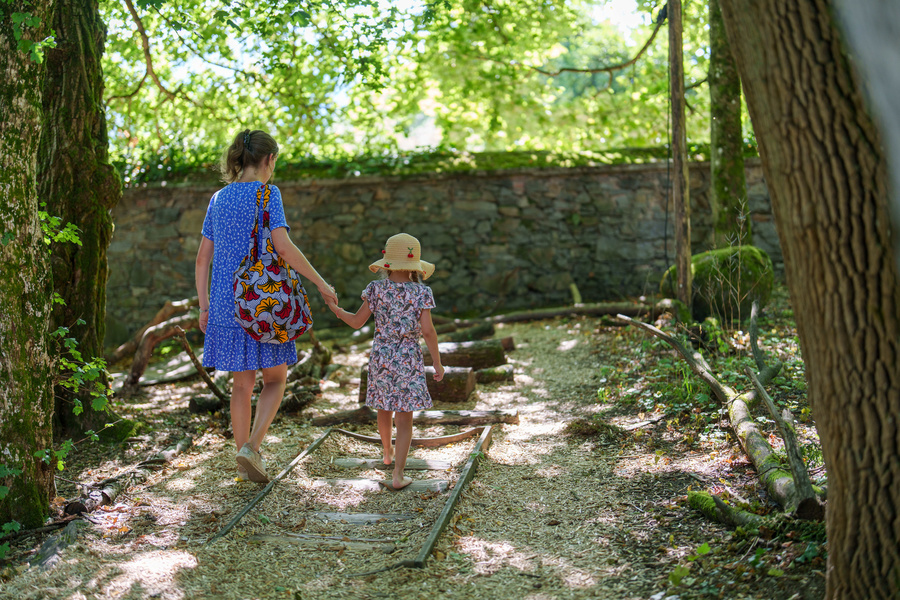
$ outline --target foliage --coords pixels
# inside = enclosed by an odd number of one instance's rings
[[[388,3],[371,0],[275,2],[259,6],[223,2],[124,0],[100,5],[109,30],[104,67],[113,159],[128,185],[179,178],[186,170],[213,166],[236,132],[247,127],[270,130],[280,142],[284,163],[293,163],[298,171],[339,176],[376,172],[383,174],[429,167],[431,159],[449,152],[446,163],[468,152],[538,151],[561,157],[560,164],[581,153],[617,153],[611,147],[667,147],[668,91],[667,40],[665,24],[634,65],[608,73],[555,72],[561,69],[596,68],[630,61],[654,31],[651,3],[640,1],[641,25],[634,31],[621,30],[603,15],[603,1],[446,0]],[[705,4],[685,4],[685,52],[690,140],[704,145],[708,140],[708,95],[701,86],[708,64]],[[419,155],[405,154],[410,148],[442,144]]]
[[[41,26],[41,19],[29,12],[7,12],[7,6],[12,4],[14,0],[0,0],[0,17],[4,17],[8,14],[12,27],[13,34],[18,50],[29,55],[30,59],[39,64],[43,62],[46,50],[56,47],[55,34],[51,29],[49,34],[39,40],[31,39],[30,33]],[[25,0],[24,4],[28,7],[31,3]]]

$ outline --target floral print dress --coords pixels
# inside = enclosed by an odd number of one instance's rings
[[[423,354],[419,341],[421,335],[420,318],[422,310],[435,308],[432,290],[423,284],[412,282],[399,283],[384,279],[370,283],[362,294],[374,316],[376,330],[370,356],[366,401],[366,405],[375,409],[405,412],[432,408],[432,401],[426,385]]]

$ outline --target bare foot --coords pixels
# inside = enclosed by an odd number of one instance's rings
[[[408,486],[413,482],[411,478],[407,477],[403,477],[401,480],[394,479],[390,481],[384,480],[379,481],[380,484],[386,488],[392,491],[398,491]]]
[[[383,464],[385,465],[389,465],[393,464],[393,458],[392,451],[385,451],[383,457]]]

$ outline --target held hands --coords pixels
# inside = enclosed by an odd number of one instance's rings
[[[443,379],[444,373],[444,367],[439,363],[432,365],[435,370],[434,379],[435,382],[439,382]]]
[[[331,303],[337,305],[338,299],[333,287],[323,281],[322,285],[318,286],[318,290],[327,304],[331,307]]]

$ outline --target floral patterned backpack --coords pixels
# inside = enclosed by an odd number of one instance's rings
[[[233,289],[235,304],[235,319],[248,334],[259,342],[270,343],[283,343],[296,339],[311,327],[313,322],[306,292],[297,274],[275,251],[272,243],[268,208],[271,191],[269,185],[263,185],[257,192],[257,212],[250,238],[248,254],[244,257],[234,274]]]

